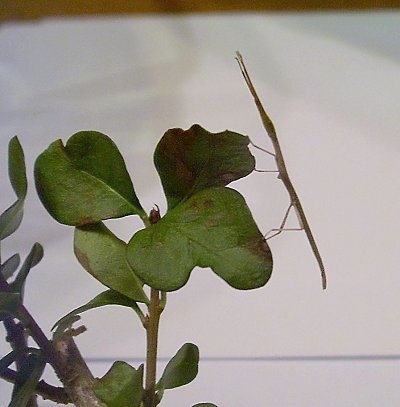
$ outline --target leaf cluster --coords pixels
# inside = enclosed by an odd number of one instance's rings
[[[45,358],[40,349],[28,347],[25,329],[29,324],[29,318],[23,305],[24,292],[26,280],[32,268],[38,264],[43,256],[43,248],[39,243],[35,243],[22,263],[18,252],[3,261],[0,250],[0,318],[7,332],[8,341],[13,349],[0,360],[0,375],[9,370],[9,366],[14,363],[17,368],[11,401],[8,407],[17,407],[26,406],[30,400],[39,382],[46,363]],[[18,138],[14,137],[10,140],[8,150],[8,174],[11,185],[16,195],[16,199],[0,216],[0,243],[16,232],[22,222],[23,216],[25,199],[27,194],[27,183],[24,154]]]
[[[254,221],[244,199],[239,192],[226,187],[230,183],[251,173],[254,169],[255,161],[248,148],[249,138],[230,131],[210,133],[198,125],[193,125],[189,130],[171,129],[166,132],[156,147],[154,162],[161,179],[168,205],[167,214],[154,222],[146,214],[136,194],[124,161],[117,147],[109,137],[99,132],[85,131],[74,134],[64,146],[61,140],[54,141],[37,159],[35,165],[35,182],[40,199],[51,215],[60,223],[75,226],[74,251],[81,265],[92,275],[106,286],[139,302],[149,302],[143,289],[144,284],[162,291],[174,291],[184,286],[195,266],[209,267],[231,286],[240,289],[252,289],[265,285],[270,276],[272,268],[272,257],[269,249]],[[147,228],[135,232],[127,244],[119,239],[108,229],[104,222],[108,219],[125,217],[130,215],[139,215]]]
[[[60,140],[55,141],[37,157],[34,170],[36,189],[42,203],[52,217],[59,222],[74,227],[74,254],[84,269],[107,288],[91,300],[67,314],[54,325],[54,339],[60,338],[79,317],[82,312],[108,305],[117,305],[130,308],[136,313],[144,327],[148,330],[150,314],[143,313],[142,307],[152,308],[149,289],[161,293],[160,314],[165,305],[166,293],[181,289],[187,282],[194,267],[211,268],[214,273],[236,289],[247,290],[265,286],[272,272],[272,257],[269,248],[257,226],[242,194],[226,185],[250,174],[254,170],[255,160],[248,148],[249,138],[228,130],[218,133],[211,133],[196,124],[187,130],[169,129],[155,148],[154,163],[159,174],[167,202],[167,213],[162,217],[157,207],[147,214],[138,198],[123,158],[114,142],[107,135],[94,131],[82,131],[71,136],[65,144]],[[153,407],[160,403],[165,390],[185,385],[195,378],[198,371],[199,351],[196,345],[186,342],[169,362],[152,390],[156,392],[149,398],[149,389],[144,386],[144,365],[135,368],[122,361],[115,362],[110,369],[94,386],[95,395],[109,407]],[[0,317],[10,324],[16,319],[23,321],[21,311],[24,286],[29,271],[42,259],[44,249],[36,242],[20,268],[20,255],[15,254],[1,264]],[[18,139],[13,138],[9,147],[9,179],[18,199],[0,217],[0,241],[15,232],[21,222],[27,189],[24,158]],[[29,349],[25,345],[23,363],[19,371],[23,378],[15,386],[11,406],[25,406],[34,392],[46,363],[40,349]],[[128,242],[121,240],[107,226],[107,220],[139,215],[145,228],[134,232]],[[13,351],[0,361],[0,370],[17,361],[18,353]],[[212,403],[200,403],[193,407],[213,407]],[[15,278],[9,281],[19,268]]]
[[[273,267],[271,253],[241,194],[226,185],[245,176],[254,170],[255,160],[248,148],[249,138],[230,131],[210,133],[197,124],[186,130],[175,128],[166,132],[155,149],[154,163],[160,177],[168,205],[167,213],[162,217],[155,208],[147,216],[137,196],[123,158],[114,142],[106,135],[93,131],[84,131],[74,134],[64,145],[60,139],[52,143],[37,159],[35,165],[35,182],[40,199],[48,211],[58,222],[75,227],[74,250],[76,257],[85,270],[109,289],[62,318],[56,325],[61,331],[84,311],[110,304],[132,307],[145,327],[146,317],[137,303],[149,304],[145,286],[164,292],[173,291],[184,287],[194,267],[210,268],[231,286],[238,289],[252,289],[266,285]],[[115,362],[111,369],[96,385],[96,394],[110,407],[123,407],[129,399],[132,407],[139,406],[146,397],[143,385],[143,366],[136,369],[123,362]],[[185,344],[169,362],[155,389],[159,403],[165,390],[189,383],[197,375],[198,349],[194,344]],[[106,227],[105,220],[137,214],[143,221],[145,228],[134,233],[128,243],[123,242]]]

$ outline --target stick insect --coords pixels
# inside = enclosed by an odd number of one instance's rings
[[[278,176],[282,181],[289,195],[290,200],[290,204],[285,214],[282,222],[279,228],[270,230],[276,232],[270,238],[277,235],[283,231],[290,211],[293,207],[296,211],[300,226],[300,230],[304,230],[309,242],[310,246],[319,266],[322,282],[322,288],[326,289],[327,282],[324,264],[302,206],[300,200],[288,174],[286,166],[275,128],[270,118],[266,112],[260,100],[246,68],[241,54],[237,51],[236,59],[249,90],[253,97],[264,127],[273,144],[274,153],[256,145],[250,141],[254,147],[269,154],[274,156],[276,161]]]

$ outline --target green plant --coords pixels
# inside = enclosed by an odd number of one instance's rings
[[[134,187],[118,148],[108,136],[94,131],[85,131],[74,134],[65,144],[60,140],[53,142],[37,159],[35,165],[35,181],[38,194],[49,214],[59,222],[74,227],[74,252],[82,267],[108,289],[56,322],[52,340],[47,339],[23,305],[23,287],[30,268],[38,263],[42,255],[41,245],[35,244],[13,281],[12,276],[18,267],[17,254],[1,264],[0,287],[0,310],[13,350],[0,360],[0,373],[2,377],[15,383],[11,406],[24,407],[34,402],[34,394],[40,394],[62,403],[72,402],[77,406],[154,407],[161,403],[164,391],[190,383],[198,373],[199,351],[196,345],[187,342],[181,347],[157,379],[156,370],[159,319],[167,304],[167,294],[184,287],[194,267],[209,267],[232,287],[243,290],[254,289],[266,285],[272,271],[272,255],[241,194],[226,185],[250,174],[255,168],[255,160],[248,147],[250,141],[248,137],[229,131],[211,133],[194,124],[189,130],[169,129],[155,148],[154,162],[162,183],[168,206],[166,214],[162,217],[157,207],[146,213],[135,193]],[[132,309],[141,321],[147,338],[146,363],[136,368],[117,360],[103,378],[97,379],[93,377],[76,347],[73,336],[80,332],[71,328],[82,312],[114,303]],[[22,150],[16,137],[9,144],[9,176],[18,200],[0,216],[0,238],[4,239],[16,231],[21,221],[26,189],[25,165]],[[145,228],[134,232],[128,243],[121,241],[107,226],[107,220],[133,215],[141,217]],[[64,388],[55,388],[40,380],[45,364],[51,365],[63,384]],[[27,347],[26,332],[34,339],[38,348]],[[25,338],[18,347],[15,339],[21,337],[20,330]],[[197,407],[212,407],[212,403],[199,403]],[[14,361],[16,371],[8,368]]]

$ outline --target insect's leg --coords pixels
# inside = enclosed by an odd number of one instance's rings
[[[264,148],[259,146],[254,143],[253,143],[251,139],[249,139],[250,144],[255,148],[268,154],[274,157],[275,157],[275,153],[272,152]]]
[[[286,211],[280,226],[279,228],[274,228],[269,230],[264,236],[264,237],[266,240],[278,235],[279,234],[283,231],[285,225],[291,209],[293,205],[293,203],[290,203],[290,204]],[[271,232],[275,232],[274,234],[268,237],[267,237]]]
[[[302,224],[299,219],[300,224],[300,228],[285,228],[285,225],[287,221],[290,211],[293,207],[296,209],[296,207],[295,203],[291,202],[287,210],[286,211],[282,221],[279,227],[280,228],[274,228],[269,230],[263,237],[267,240],[278,235],[284,231],[298,231],[303,230],[303,228]],[[296,213],[298,217],[297,210],[296,211]],[[273,232],[275,232],[271,235],[269,235]]]
[[[277,170],[265,170],[257,169],[257,168],[253,171],[264,173],[279,173],[279,170],[275,169]]]
[[[267,150],[255,144],[249,139],[251,145],[255,148],[272,156],[275,158],[276,156],[274,153]],[[278,173],[278,178],[280,178],[279,170],[278,169],[272,170],[265,170],[255,169],[256,172],[264,172],[266,173],[271,172]]]

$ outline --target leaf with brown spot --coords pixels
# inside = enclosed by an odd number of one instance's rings
[[[75,228],[74,241],[74,251],[77,258],[84,269],[104,285],[136,301],[147,303],[149,302],[148,298],[143,289],[143,283],[131,268],[126,259],[126,243],[116,237],[102,222],[98,224]]]
[[[188,198],[199,191],[206,188],[226,186],[231,182],[246,176],[255,169],[255,160],[248,148],[249,138],[228,130],[218,133],[211,133],[196,124],[187,130],[176,128],[168,130],[157,145],[154,156],[154,161],[166,195],[169,209],[174,207],[180,202]]]
[[[186,283],[194,266],[209,267],[232,287],[239,289],[253,289],[265,285],[269,279],[272,271],[272,256],[269,248],[257,226],[245,201],[239,192],[226,187],[218,187],[201,190],[171,210],[155,224],[136,233],[128,244],[127,253],[128,262],[143,282],[154,288],[164,291],[172,291],[180,288]]]

